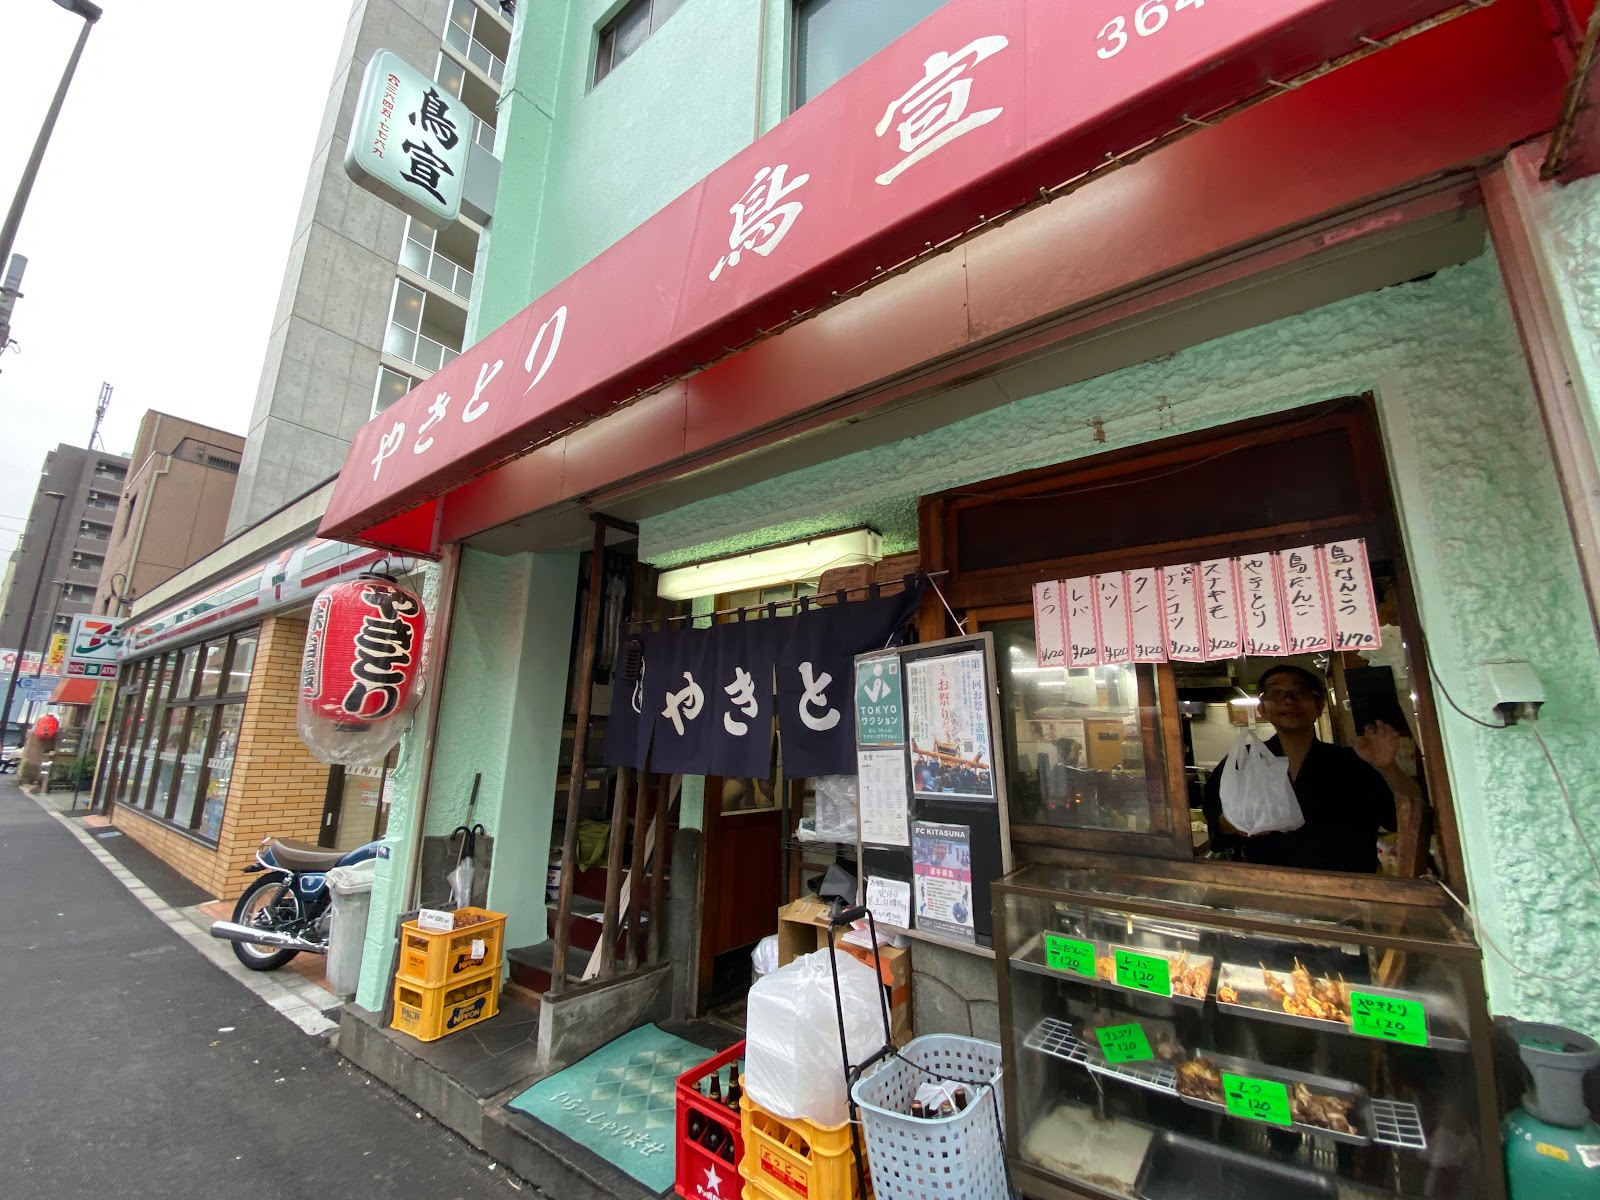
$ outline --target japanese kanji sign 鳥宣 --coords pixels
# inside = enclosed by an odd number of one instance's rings
[[[441,229],[459,216],[471,134],[471,114],[461,101],[389,50],[375,51],[365,73],[344,156],[345,171],[354,182],[429,226]]]

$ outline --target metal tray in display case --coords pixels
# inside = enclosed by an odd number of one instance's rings
[[[1271,998],[1262,967],[1224,962],[1219,972],[1215,992],[1220,1011],[1261,1020],[1355,1036],[1351,1024],[1338,1020],[1329,1020],[1290,1014]],[[1421,994],[1381,987],[1365,983],[1344,981],[1350,989],[1381,996],[1421,1003],[1428,1014],[1428,1049],[1466,1052],[1470,1047],[1464,1033],[1450,1015],[1441,1012],[1441,1001]],[[1233,1001],[1224,1001],[1225,990],[1231,988],[1238,997]],[[1290,972],[1274,971],[1275,976],[1286,977]]]
[[[1331,1177],[1165,1131],[1153,1138],[1134,1184],[1134,1194],[1142,1200],[1208,1200],[1215,1197],[1226,1197],[1230,1200],[1338,1200],[1338,1183]]]
[[[1215,973],[1215,962],[1213,956],[1161,950],[1149,947],[1131,946],[1093,940],[1097,974],[1093,978],[1066,971],[1054,970],[1047,965],[1043,934],[1035,934],[1011,961],[1013,965],[1023,970],[1070,982],[1085,984],[1115,992],[1125,997],[1166,1001],[1198,1008],[1205,1005]],[[1174,969],[1181,961],[1186,968],[1204,968],[1204,984],[1198,997],[1175,992],[1165,995],[1125,987],[1117,983],[1108,964],[1113,962],[1117,949],[1147,956],[1162,958]]]
[[[1288,1128],[1304,1134],[1328,1138],[1354,1145],[1369,1145],[1374,1141],[1371,1098],[1364,1088],[1346,1081],[1274,1067],[1267,1064],[1206,1052],[1196,1054],[1193,1061],[1207,1061],[1222,1072],[1279,1083],[1291,1088],[1298,1083],[1317,1095],[1340,1097],[1352,1101],[1350,1123],[1359,1131],[1353,1134],[1333,1130],[1323,1126],[1296,1122]],[[1229,1115],[1225,1104],[1187,1094],[1181,1090],[1181,1077],[1177,1094],[1183,1102],[1198,1108]]]

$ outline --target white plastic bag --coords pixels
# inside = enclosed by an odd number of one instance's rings
[[[745,1090],[758,1105],[781,1118],[803,1118],[828,1127],[843,1123],[848,1116],[846,1087],[828,949],[801,957],[754,984],[748,998]],[[835,951],[846,1041],[852,1065],[858,1065],[885,1044],[876,972],[849,955]]]
[[[752,952],[752,962],[753,978],[759,980],[779,970],[778,963],[779,952],[777,934],[762,937]]]
[[[1223,816],[1241,833],[1252,836],[1269,832],[1292,831],[1304,825],[1304,817],[1288,776],[1289,765],[1287,758],[1277,756],[1254,734],[1246,730],[1240,734],[1228,756],[1218,769],[1222,771],[1220,790]]]
[[[815,808],[814,832],[817,839],[835,842],[854,843],[857,837],[858,817],[858,778],[854,775],[833,775],[814,778],[816,803]]]

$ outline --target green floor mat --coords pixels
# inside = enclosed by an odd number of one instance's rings
[[[577,1063],[537,1083],[511,1102],[509,1107],[525,1112],[583,1145],[658,1193],[672,1188],[675,1170],[675,1085],[678,1075],[711,1057],[714,1052],[647,1024],[612,1042]]]

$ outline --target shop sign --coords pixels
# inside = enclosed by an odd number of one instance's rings
[[[68,634],[58,633],[51,636],[46,653],[42,674],[60,676],[64,670],[68,638]]]
[[[321,761],[352,766],[381,759],[402,735],[418,694],[425,643],[426,620],[421,599],[385,576],[368,574],[326,587],[313,602],[302,659],[298,730],[303,741]]]
[[[426,531],[367,531],[569,429],[693,370],[943,244],[1090,172],[1114,157],[1177,135],[1241,102],[1277,94],[1284,82],[1453,7],[1453,0],[1301,0],[1241,5],[1197,0],[953,0],[739,153],[373,420],[356,434],[321,529],[327,536],[386,538],[398,548],[431,553],[431,545],[397,545]],[[452,212],[460,200],[442,189],[459,181],[436,133],[426,138],[426,161],[403,148],[423,135],[424,79],[411,85],[376,55],[349,154],[385,164],[429,213]],[[428,189],[415,181],[422,161]]]
[[[306,599],[331,580],[355,573],[381,556],[368,549],[314,537],[232,576],[203,593],[191,595],[163,610],[123,622],[121,655],[125,658],[138,656],[156,648],[200,635],[221,632]]]
[[[463,102],[390,50],[377,50],[366,67],[346,145],[343,167],[352,181],[429,226],[442,229],[459,217],[471,135],[471,115]]]
[[[122,644],[118,620],[78,613],[73,618],[67,641],[66,674],[70,677],[103,678],[110,679],[116,677]]]

